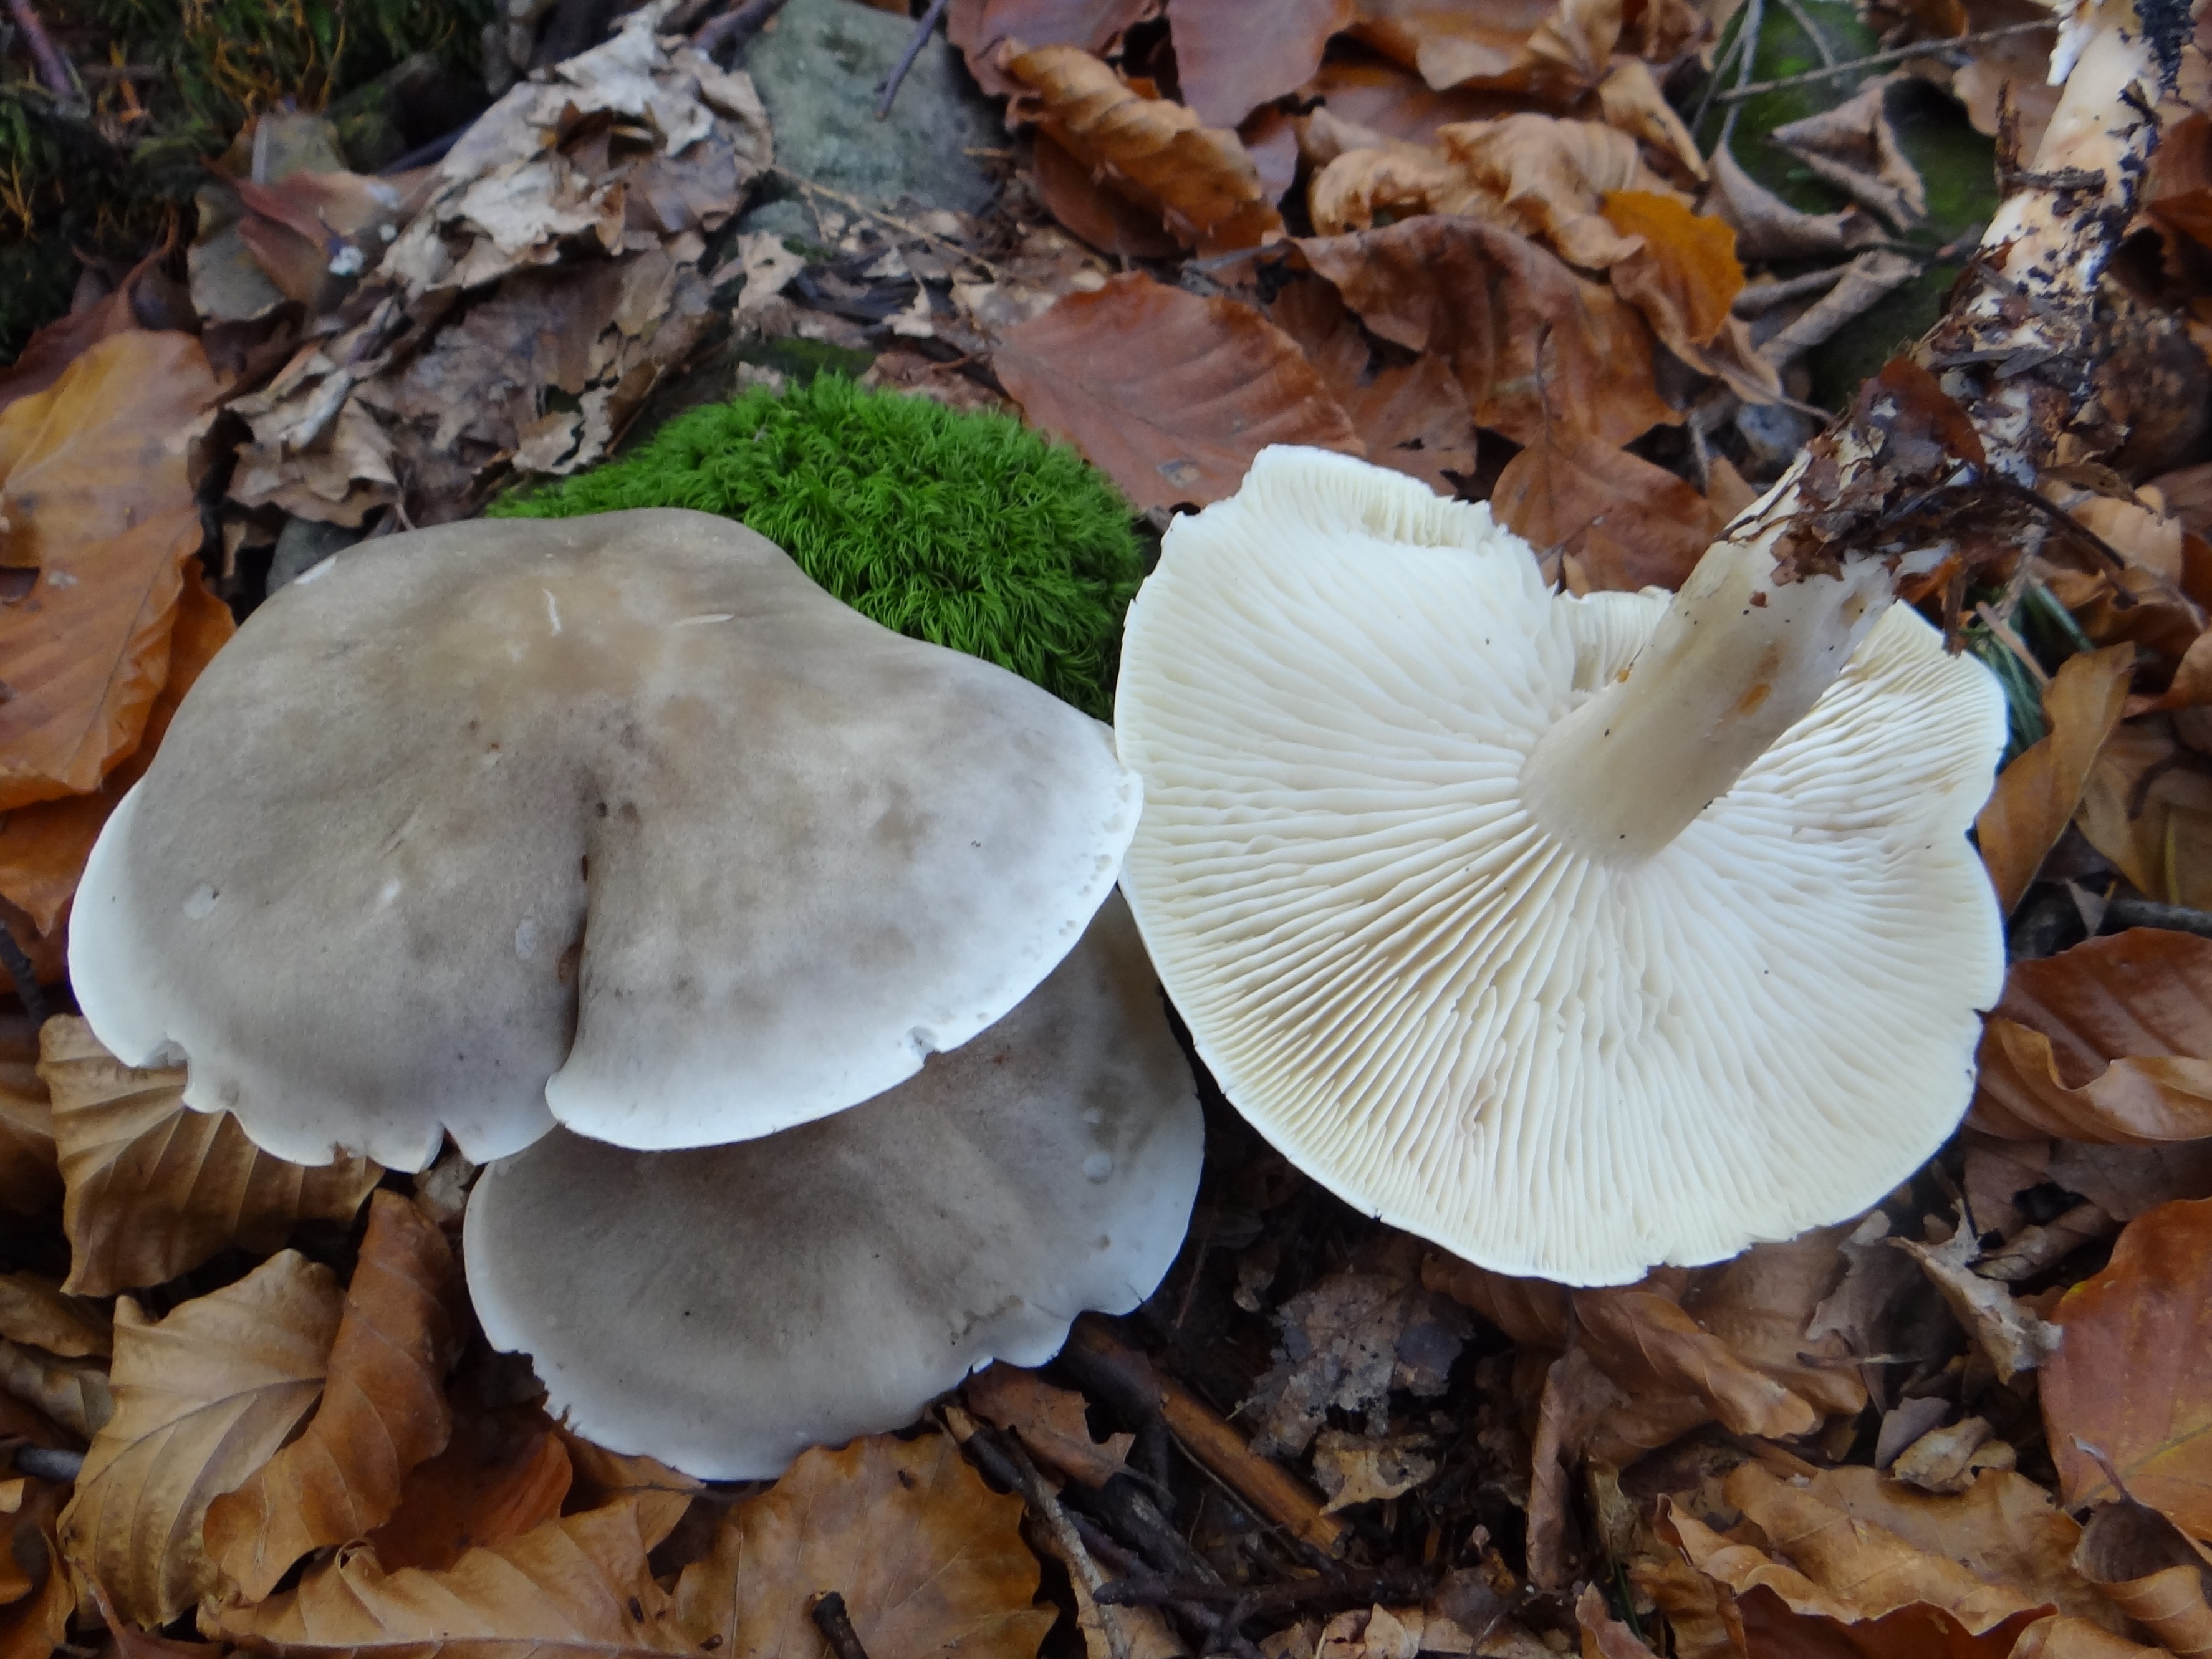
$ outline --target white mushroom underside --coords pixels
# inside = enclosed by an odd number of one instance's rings
[[[1075,951],[1013,1012],[960,1049],[933,1056],[915,1079],[836,1116],[738,1146],[661,1153],[631,1152],[558,1132],[488,1173],[474,1192],[465,1223],[470,1290],[492,1343],[529,1352],[556,1409],[598,1443],[718,1480],[772,1477],[805,1446],[902,1426],[933,1397],[994,1358],[1036,1365],[1058,1351],[1077,1312],[1129,1310],[1152,1291],[1176,1257],[1195,1195],[1204,1133],[1192,1078],[1125,906],[1110,897]]]
[[[1123,882],[1167,988],[1230,1098],[1297,1163],[1348,1200],[1493,1269],[1588,1284],[1630,1281],[1655,1262],[1698,1263],[1870,1206],[1941,1146],[1969,1099],[1978,1011],[1997,997],[2004,966],[1999,918],[1965,830],[1986,793],[2004,721],[1994,681],[1901,606],[1885,617],[1820,703],[1674,842],[1642,866],[1606,868],[1563,850],[1516,800],[1519,767],[1539,734],[1630,661],[1666,605],[1660,594],[1553,597],[1518,538],[1388,472],[1305,451],[1265,453],[1239,497],[1176,526],[1161,566],[1132,609],[1119,695],[1120,752],[1146,781],[1146,804]]]

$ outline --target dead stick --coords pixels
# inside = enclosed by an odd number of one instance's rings
[[[877,121],[886,120],[901,85],[947,9],[950,0],[933,0],[918,22],[901,55],[880,88],[880,99],[874,112]]]
[[[2032,21],[2001,26],[1980,32],[1920,42],[1765,82],[1746,83],[1715,94],[1715,102],[1731,103],[1768,92],[1803,85],[1923,57],[1932,57],[1954,50],[1988,43],[2035,31],[2054,32],[2057,27],[2055,21]]]
[[[703,25],[691,38],[692,47],[711,58],[726,46],[744,42],[764,28],[782,7],[786,0],[742,0],[741,3]]]
[[[55,45],[30,0],[7,0],[9,15],[24,36],[25,44],[42,82],[57,99],[65,102],[82,101],[82,91],[69,61]]]
[[[831,1591],[815,1596],[809,1609],[810,1617],[827,1641],[836,1659],[869,1659],[853,1626],[844,1599],[840,1592]]]

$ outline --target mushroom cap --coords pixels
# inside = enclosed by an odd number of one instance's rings
[[[714,1480],[770,1477],[804,1449],[910,1423],[928,1400],[994,1358],[1036,1365],[1056,1352],[1078,1311],[1128,1311],[1152,1291],[1176,1256],[1196,1192],[1204,1135],[1192,1077],[1126,906],[1110,898],[1076,949],[1017,1010],[962,1048],[931,1056],[917,1077],[851,1110],[758,1140],[687,1152],[632,1152],[558,1132],[487,1172],[472,1193],[465,1226],[470,1290],[488,1337],[499,1348],[528,1352],[557,1409],[593,1441]]]
[[[259,1146],[300,1163],[354,1149],[395,1168],[425,1166],[447,1129],[477,1160],[518,1151],[559,1121],[592,1136],[641,1148],[705,1145],[769,1133],[872,1097],[1000,1018],[1057,963],[1112,886],[1140,798],[1099,724],[1000,667],[884,630],[821,591],[767,540],[720,517],[665,509],[550,522],[461,523],[367,544],[275,595],[198,680],[149,769],[99,838],[72,917],[71,968],[81,1005],[101,1041],[133,1064],[179,1048],[190,1062],[189,1103],[232,1110]]]
[[[1144,777],[1146,803],[1122,883],[1161,977],[1227,1097],[1293,1162],[1350,1202],[1493,1270],[1588,1285],[1632,1281],[1654,1263],[1698,1264],[1855,1213],[1877,1201],[1939,1147],[1969,1103],[1978,1018],[2002,985],[2002,918],[1966,835],[2005,738],[1996,682],[1904,606],[1892,606],[1816,706],[1666,848],[1640,865],[1603,865],[1565,851],[1517,799],[1520,767],[1541,733],[1630,663],[1668,605],[1664,593],[1553,595],[1520,539],[1397,474],[1320,451],[1263,450],[1237,495],[1176,522],[1130,614],[1116,703],[1121,756]]]

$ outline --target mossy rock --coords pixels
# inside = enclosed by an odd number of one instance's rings
[[[966,652],[1010,669],[1097,717],[1109,715],[1122,617],[1143,572],[1130,507],[1109,482],[1068,448],[1051,443],[1004,415],[955,413],[926,398],[865,390],[832,374],[779,394],[760,390],[685,413],[629,455],[573,478],[494,503],[491,517],[562,517],[641,507],[684,507],[736,519],[778,544],[821,586],[865,615],[907,635]]]

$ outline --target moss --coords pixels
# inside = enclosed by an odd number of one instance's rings
[[[761,390],[686,413],[629,456],[544,489],[495,502],[492,516],[556,517],[647,507],[684,507],[736,518],[784,548],[815,581],[868,617],[906,635],[972,653],[1012,670],[1097,717],[1109,714],[1121,619],[1142,573],[1128,503],[1073,451],[1048,442],[1006,416],[954,413],[925,398],[866,391],[833,374],[778,395]]]

